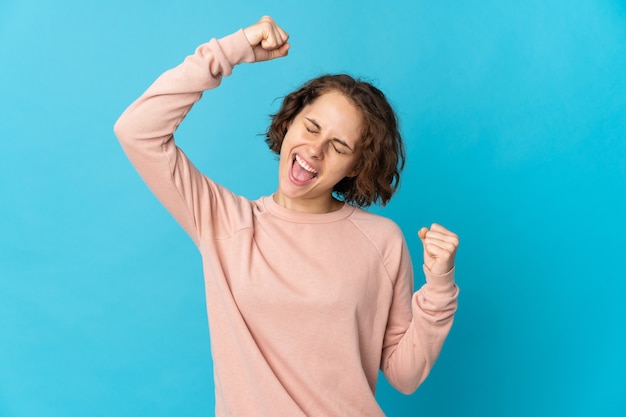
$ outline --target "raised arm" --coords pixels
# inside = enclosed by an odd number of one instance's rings
[[[223,196],[216,195],[214,187],[192,164],[174,142],[174,132],[195,103],[201,98],[204,91],[217,87],[224,76],[230,75],[235,65],[244,62],[264,61],[286,55],[289,47],[287,34],[268,17],[264,17],[257,23],[218,40],[214,39],[200,46],[178,66],[164,73],[132,104],[128,107],[115,124],[114,130],[127,155],[148,186],[198,245],[201,232],[198,226],[202,216],[211,216],[219,207],[218,198],[230,198],[225,191]]]
[[[439,225],[433,224],[430,229],[423,228],[418,232],[424,247],[424,271],[426,282],[418,291],[413,294],[413,274],[408,257],[408,250],[403,247],[402,262],[394,289],[394,299],[384,343],[381,369],[392,386],[406,394],[414,392],[427,376],[437,359],[451,327],[458,303],[458,289],[454,280],[454,260],[458,244],[458,236]]]

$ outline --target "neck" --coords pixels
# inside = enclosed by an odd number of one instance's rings
[[[341,209],[345,203],[333,197],[329,199],[291,199],[286,197],[277,191],[273,196],[274,201],[279,205],[290,210],[315,214],[320,214],[333,212]]]

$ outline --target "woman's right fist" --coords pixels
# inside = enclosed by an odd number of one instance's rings
[[[289,35],[280,27],[276,24],[272,18],[268,16],[264,16],[256,23],[244,29],[244,33],[248,41],[254,52],[256,62],[264,61],[286,56],[290,45],[288,42]]]

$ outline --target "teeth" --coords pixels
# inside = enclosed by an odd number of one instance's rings
[[[314,168],[309,165],[297,155],[296,156],[295,158],[299,165],[307,171],[314,174],[317,174],[317,172]]]

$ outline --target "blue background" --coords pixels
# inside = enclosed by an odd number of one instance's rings
[[[179,142],[199,167],[218,181],[252,199],[275,190],[277,164],[260,137],[279,98],[310,77],[326,72],[347,71],[373,81],[386,92],[400,114],[409,159],[399,194],[381,213],[394,219],[404,230],[416,264],[421,264],[421,245],[414,232],[436,220],[457,232],[462,240],[457,263],[461,302],[454,328],[430,377],[414,396],[402,396],[381,380],[377,395],[388,416],[626,416],[626,276],[624,262],[626,226],[626,2],[617,0],[441,1],[271,1],[106,1],[1,1],[0,8],[0,411],[1,416],[212,416],[213,387],[200,258],[192,242],[148,191],[126,159],[111,130],[117,117],[161,72],[177,64],[200,43],[255,22],[263,14],[271,14],[291,35],[292,48],[288,59],[256,65],[243,65],[194,109],[179,131]]]

